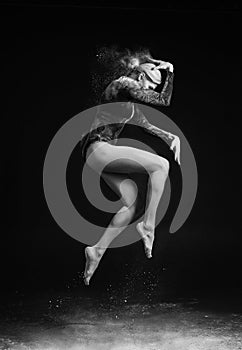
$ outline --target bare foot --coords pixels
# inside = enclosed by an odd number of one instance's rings
[[[100,261],[101,257],[102,256],[98,256],[97,251],[95,247],[86,247],[85,250],[86,263],[85,267],[84,276],[84,283],[87,285],[89,285],[90,280],[96,269]]]
[[[143,241],[144,245],[145,253],[148,258],[151,258],[152,256],[152,250],[154,238],[154,229],[148,228],[145,225],[143,221],[136,225],[136,228],[140,235]]]

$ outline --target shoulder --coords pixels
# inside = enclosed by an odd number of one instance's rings
[[[122,76],[119,78],[114,80],[108,85],[103,94],[103,96],[102,100],[109,101],[116,99],[119,97],[127,97],[127,92],[140,89],[140,84],[135,80],[126,76]]]
[[[119,87],[128,88],[135,88],[139,89],[140,87],[140,86],[139,82],[129,77],[125,76],[121,76],[121,77],[115,80],[114,82],[115,82],[121,86]]]

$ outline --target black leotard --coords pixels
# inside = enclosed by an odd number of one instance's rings
[[[137,81],[128,77],[123,76],[109,84],[102,96],[101,101],[101,105],[97,106],[97,110],[95,118],[91,126],[90,132],[82,137],[81,142],[81,151],[85,161],[86,159],[86,152],[90,144],[96,141],[103,141],[115,143],[117,142],[118,136],[122,130],[126,122],[133,118],[137,124],[143,127],[148,132],[156,135],[160,137],[165,137],[161,130],[150,124],[135,102],[153,105],[161,105],[168,106],[170,103],[173,87],[174,73],[167,70],[167,76],[162,91],[159,93],[151,89],[144,89],[140,87]],[[120,102],[118,103],[110,103],[112,102]]]

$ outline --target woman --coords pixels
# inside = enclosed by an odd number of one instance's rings
[[[120,196],[123,206],[115,215],[99,241],[93,246],[85,248],[86,263],[84,275],[84,281],[87,286],[105,251],[112,241],[128,226],[134,215],[137,203],[137,190],[133,182],[128,179],[126,174],[134,172],[144,172],[144,168],[149,174],[149,181],[147,197],[148,201],[143,221],[137,223],[136,228],[142,239],[144,245],[145,253],[148,258],[152,258],[152,249],[154,238],[155,218],[158,205],[163,192],[169,169],[169,164],[168,160],[158,155],[132,147],[115,145],[119,135],[125,124],[132,119],[146,131],[171,142],[170,148],[175,151],[175,159],[180,165],[180,141],[178,137],[149,123],[135,102],[161,106],[169,106],[173,87],[173,65],[167,62],[155,60],[150,56],[142,57],[142,61],[136,56],[131,56],[128,61],[126,56],[124,60],[127,68],[126,74],[112,81],[103,92],[101,100],[102,105],[98,106],[97,114],[88,135],[84,137],[81,143],[83,156],[90,167],[101,175],[107,184]],[[166,69],[166,80],[160,93],[153,90],[161,83],[161,76],[160,69]],[[119,102],[117,106],[112,103],[106,102]],[[103,164],[107,164],[104,169]]]

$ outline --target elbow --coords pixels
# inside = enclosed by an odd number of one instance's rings
[[[170,99],[167,99],[163,100],[163,101],[162,105],[166,106],[170,106]]]
[[[170,106],[170,102],[171,100],[170,96],[164,96],[160,99],[159,104],[165,106]]]
[[[165,99],[165,106],[170,106],[171,102],[171,96],[169,96],[169,97]]]

